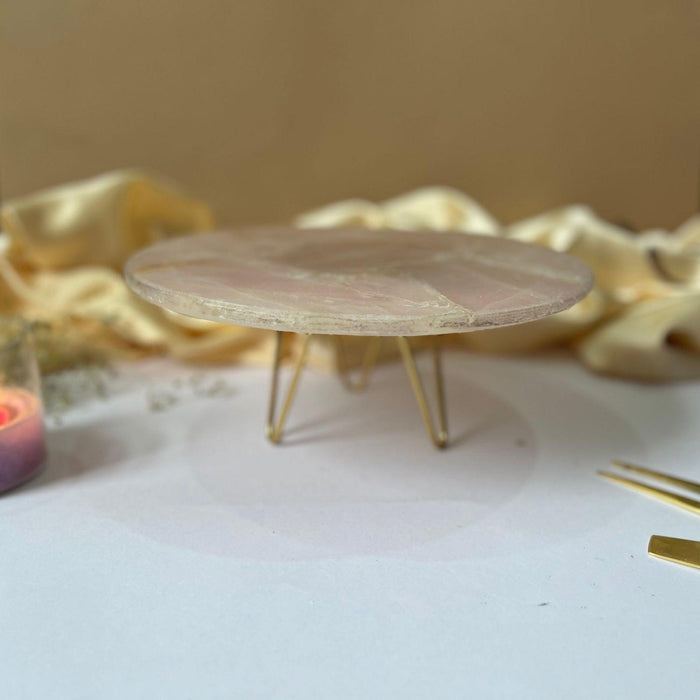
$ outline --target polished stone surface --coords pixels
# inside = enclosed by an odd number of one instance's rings
[[[592,276],[586,265],[570,256],[539,247],[497,237],[451,233],[356,229],[297,229],[289,227],[263,227],[169,239],[140,252],[130,260],[125,271],[128,283],[141,297],[164,308],[198,318],[251,327],[310,333],[362,335],[428,335],[468,331],[531,321],[564,310],[583,298],[592,286]]]

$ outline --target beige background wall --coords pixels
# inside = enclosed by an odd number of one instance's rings
[[[279,220],[321,203],[352,196],[383,198],[425,184],[447,183],[470,192],[505,222],[571,201],[589,202],[605,216],[637,226],[674,226],[698,208],[700,162],[700,3],[696,0],[522,1],[394,0],[2,0],[2,98],[0,160],[5,198],[121,166],[140,165],[165,173],[212,202],[221,219],[228,222]]]

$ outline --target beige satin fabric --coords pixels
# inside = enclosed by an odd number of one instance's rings
[[[119,358],[164,352],[185,361],[267,363],[271,352],[272,333],[196,320],[163,311],[141,301],[127,289],[120,272],[125,260],[136,250],[162,238],[211,228],[214,220],[208,207],[169,183],[136,171],[120,171],[9,202],[2,207],[3,233],[0,237],[0,313],[16,313],[43,322],[38,333],[42,366],[47,371],[95,357]],[[296,223],[302,226],[332,226],[351,225],[432,230],[454,230],[506,236],[571,253],[589,264],[597,276],[593,293],[571,309],[550,318],[520,326],[464,334],[452,337],[453,342],[471,349],[492,352],[525,352],[560,344],[572,344],[582,362],[596,371],[643,380],[700,378],[700,217],[693,218],[673,234],[658,230],[635,235],[602,220],[586,207],[572,206],[501,228],[495,218],[469,197],[451,188],[427,188],[378,204],[362,200],[348,200],[301,215]],[[311,362],[320,366],[335,367],[335,354],[330,343],[321,341],[312,348]],[[362,339],[349,339],[349,360],[361,356]],[[299,351],[293,340],[287,346],[292,355]]]
[[[210,323],[166,312],[143,302],[128,290],[120,270],[133,251],[163,238],[212,228],[213,217],[208,205],[190,197],[173,184],[137,171],[117,171],[83,182],[58,187],[4,204],[1,211],[3,233],[0,239],[0,312],[19,314],[41,323],[37,336],[40,361],[45,372],[88,360],[124,358],[166,352],[182,360],[203,361],[255,360],[266,355],[264,332]]]
[[[426,188],[379,204],[361,200],[351,200],[327,206],[299,217],[297,224],[305,226],[334,226],[353,225],[415,229],[456,230],[492,235],[500,235],[570,253],[586,262],[595,274],[595,287],[588,297],[570,309],[554,316],[524,325],[462,334],[454,339],[470,349],[493,352],[518,352],[533,351],[564,343],[572,345],[583,363],[594,370],[623,377],[645,380],[687,379],[700,377],[700,216],[693,217],[675,232],[655,231],[634,234],[600,219],[586,206],[573,206],[554,211],[502,228],[493,217],[472,199],[452,188]]]

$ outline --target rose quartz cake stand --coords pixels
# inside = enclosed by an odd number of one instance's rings
[[[529,322],[566,309],[584,297],[592,286],[592,276],[586,265],[572,257],[545,248],[502,238],[469,234],[345,228],[299,229],[288,227],[263,227],[169,239],[137,253],[126,265],[126,281],[137,294],[158,306],[196,318],[278,331],[266,435],[274,442],[279,442],[306,358],[311,335],[333,335],[341,351],[343,335],[370,336],[360,381],[351,387],[364,387],[377,354],[381,337],[395,337],[431,438],[438,448],[447,445],[447,434],[439,336]],[[433,336],[438,421],[435,426],[413,355],[408,336]],[[280,415],[276,417],[278,379],[283,331],[306,335]]]

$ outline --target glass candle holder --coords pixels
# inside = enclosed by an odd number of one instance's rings
[[[18,318],[0,316],[0,493],[12,488],[35,476],[46,460],[46,447],[40,390],[40,378],[32,341],[30,324]]]

